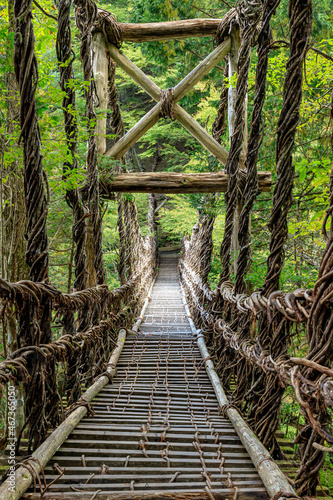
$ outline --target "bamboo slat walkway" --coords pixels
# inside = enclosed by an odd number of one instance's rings
[[[183,303],[177,273],[177,254],[161,254],[159,273],[140,333],[128,335],[117,366],[117,374],[112,383],[106,386],[93,401],[95,417],[83,419],[56,453],[45,469],[47,483],[56,480],[42,497],[46,499],[68,499],[91,498],[105,499],[178,498],[187,499],[191,498],[268,499],[267,493],[249,456],[239,439],[230,421],[222,416],[214,391],[205,369],[196,340],[192,333]],[[40,495],[29,490],[23,498],[40,498]],[[65,470],[60,478],[59,473]]]

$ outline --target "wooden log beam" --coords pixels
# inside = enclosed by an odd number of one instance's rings
[[[225,165],[227,161],[229,153],[202,127],[199,124],[194,118],[185,111],[182,107],[175,103],[174,108],[174,116],[192,136],[214,156],[217,158],[222,165]]]
[[[198,19],[181,20],[165,22],[134,24],[130,23],[118,23],[122,31],[122,37],[123,41],[128,41],[138,43],[153,41],[161,41],[171,39],[184,39],[194,37],[215,37],[219,25],[221,21],[220,19],[212,19],[196,18]]]
[[[111,180],[104,178],[100,179],[100,195],[104,198],[111,198],[115,192],[139,193],[167,193],[171,194],[184,193],[205,193],[226,192],[227,188],[227,174],[224,172],[187,173],[166,172],[137,172],[133,173],[114,174]],[[271,172],[258,172],[259,189],[264,192],[269,192],[271,188]]]
[[[217,47],[186,76],[182,81],[178,83],[174,89],[174,102],[178,102],[183,97],[206,75],[210,72],[212,68],[226,56],[230,50],[231,46],[231,39],[228,37],[224,42]],[[108,51],[113,60],[144,90],[156,101],[160,101],[161,89],[139,68],[112,44],[108,42]]]
[[[160,101],[161,90],[144,72],[122,53],[118,50],[116,46],[110,43],[107,45],[110,56],[113,60],[116,63],[144,90],[156,101]]]
[[[281,493],[292,495],[296,495],[286,476],[282,472],[269,453],[249,427],[236,408],[232,407],[225,393],[219,378],[217,374],[209,352],[206,345],[204,336],[201,330],[197,330],[191,317],[191,314],[186,299],[183,287],[181,284],[182,299],[185,310],[193,335],[197,342],[206,370],[206,372],[211,382],[220,407],[225,409],[225,413],[231,422],[238,435],[238,436],[248,453],[265,487],[270,498],[284,498],[288,495],[281,495]]]
[[[174,88],[174,113],[177,120],[212,154],[224,165],[228,156],[228,152],[213,138],[187,113],[177,103],[188,92],[229,52],[231,44],[230,38],[228,38],[215,49],[195,68]],[[121,158],[131,146],[139,140],[145,132],[149,130],[158,120],[160,116],[160,101],[161,90],[150,78],[112,44],[108,42],[108,50],[111,57],[130,77],[158,103],[154,108],[150,111],[119,141],[109,150],[104,155],[110,157],[117,159]]]
[[[229,36],[218,46],[204,59],[180,82],[178,83],[174,89],[174,101],[177,102],[180,100],[205,76],[228,54],[231,48],[231,40]]]
[[[115,159],[121,158],[154,124],[158,122],[160,118],[161,105],[162,104],[158,103],[143,117],[118,141],[104,154],[104,156],[111,157]]]

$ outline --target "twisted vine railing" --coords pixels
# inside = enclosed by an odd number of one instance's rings
[[[66,199],[73,212],[73,235],[75,246],[75,280],[73,293],[63,294],[48,282],[48,249],[46,223],[48,201],[45,188],[47,180],[42,168],[41,144],[36,111],[35,94],[38,78],[37,62],[34,53],[34,39],[30,1],[16,0],[15,5],[16,30],[15,53],[16,75],[19,83],[21,99],[21,137],[24,143],[25,191],[28,214],[28,233],[27,262],[30,266],[32,280],[15,283],[0,281],[1,318],[10,304],[15,310],[15,318],[19,328],[17,339],[19,348],[0,364],[0,391],[9,383],[23,386],[25,409],[25,422],[20,430],[16,446],[18,453],[23,435],[28,438],[28,451],[38,446],[45,438],[48,430],[63,419],[65,411],[62,407],[62,397],[66,395],[68,408],[80,403],[82,385],[87,386],[104,371],[118,329],[132,325],[153,280],[156,268],[157,252],[156,239],[153,233],[143,240],[137,219],[137,213],[134,201],[123,200],[122,222],[126,241],[125,249],[128,268],[119,288],[110,291],[106,285],[102,253],[102,218],[99,198],[95,122],[95,90],[92,70],[91,47],[92,29],[97,18],[97,9],[93,1],[76,2],[76,18],[82,35],[81,54],[85,79],[90,82],[86,92],[86,113],[89,138],[87,160],[88,179],[86,189],[67,189]],[[75,114],[75,90],[69,85],[73,75],[70,18],[71,0],[59,0],[57,4],[59,12],[58,20],[57,51],[60,73],[60,87],[64,93],[63,106],[68,157],[63,167],[63,176],[65,180],[77,169],[77,126]],[[111,122],[120,123],[119,108],[114,101],[114,90],[110,82]],[[62,335],[56,340],[52,339],[51,328],[52,322],[62,329]],[[151,228],[153,216],[149,209],[149,224]],[[2,443],[6,444],[6,429]],[[90,224],[90,243],[87,228]]]
[[[211,228],[207,226],[200,215],[190,241],[184,239],[180,270],[181,278],[194,321],[205,333],[225,388],[228,390],[231,402],[239,407],[256,433],[275,458],[283,457],[275,436],[279,426],[279,415],[282,397],[287,386],[291,386],[306,422],[296,439],[300,449],[301,461],[294,482],[299,495],[314,495],[318,484],[318,474],[328,448],[323,445],[333,443],[329,410],[333,407],[332,332],[333,319],[332,308],[332,254],[333,234],[331,230],[315,287],[311,290],[299,289],[292,293],[284,293],[279,290],[279,278],[284,260],[284,244],[288,235],[287,217],[292,201],[294,169],[292,161],[292,151],[302,96],[302,70],[311,32],[311,2],[291,0],[289,5],[290,27],[290,56],[285,77],[283,106],[280,114],[276,155],[278,178],[274,191],[273,208],[270,220],[271,238],[267,274],[262,291],[247,295],[245,284],[245,275],[250,266],[251,250],[250,215],[257,192],[257,157],[263,134],[262,125],[262,111],[265,95],[269,48],[271,43],[270,20],[280,2],[267,0],[263,5],[263,15],[258,37],[258,61],[254,103],[246,158],[247,178],[244,188],[237,182],[228,186],[225,234],[221,249],[222,273],[218,289],[211,290],[204,272],[201,253],[212,240]],[[233,216],[237,189],[241,189],[243,202],[238,239],[240,246],[235,284],[229,281],[231,235],[233,228]],[[301,327],[308,338],[308,355],[304,358],[297,358],[288,354],[289,341]],[[243,116],[244,90],[246,83],[244,64],[240,69],[237,84],[236,123],[240,124]],[[241,125],[230,147],[239,153],[241,146]],[[324,224],[324,232],[328,220],[332,215],[332,181],[330,182],[330,204]],[[230,172],[237,177],[237,164]]]
[[[294,482],[300,495],[314,494],[318,483],[318,472],[323,462],[326,442],[333,443],[328,409],[333,406],[333,316],[332,311],[333,289],[333,180],[330,184],[330,204],[323,228],[328,241],[314,289],[284,293],[278,290],[280,275],[284,260],[283,247],[288,234],[287,219],[292,200],[293,176],[292,152],[302,97],[302,71],[311,31],[311,0],[290,0],[290,56],[287,64],[282,108],[278,124],[276,158],[278,177],[274,192],[273,208],[270,220],[271,239],[267,273],[262,292],[246,295],[245,279],[251,260],[250,216],[258,190],[257,159],[263,135],[262,119],[271,36],[270,21],[280,0],[244,1],[227,14],[220,24],[216,36],[219,45],[237,26],[241,32],[235,114],[235,130],[227,163],[228,184],[225,232],[221,248],[222,273],[218,288],[213,292],[208,284],[212,247],[214,215],[201,213],[190,240],[184,240],[180,270],[182,282],[194,321],[205,332],[222,380],[232,402],[244,412],[250,424],[275,457],[282,457],[274,434],[278,427],[281,398],[287,385],[293,388],[306,422],[297,439],[301,452],[301,463]],[[148,224],[151,234],[144,241],[139,227],[134,199],[117,195],[120,245],[119,272],[122,286],[110,291],[105,283],[102,242],[102,217],[98,179],[95,105],[97,100],[92,63],[92,34],[99,30],[117,47],[121,46],[123,33],[113,16],[98,8],[92,0],[75,0],[76,20],[81,33],[81,56],[85,81],[89,82],[85,92],[88,139],[87,166],[88,178],[84,189],[68,189],[66,199],[73,212],[73,236],[75,244],[75,293],[63,294],[48,282],[48,244],[46,226],[48,203],[47,180],[43,170],[35,97],[38,75],[30,0],[15,0],[15,68],[21,96],[21,138],[24,144],[25,192],[28,216],[27,262],[30,267],[31,281],[12,283],[0,280],[1,317],[9,305],[14,305],[19,328],[18,349],[0,364],[0,389],[9,383],[24,385],[26,418],[17,443],[19,449],[22,435],[27,434],[29,451],[45,439],[47,431],[61,420],[65,412],[61,404],[61,397],[66,394],[68,409],[84,402],[80,401],[82,384],[88,385],[104,371],[118,328],[131,325],[154,277],[157,255],[154,194],[149,196]],[[59,65],[68,156],[63,168],[64,180],[76,169],[77,127],[74,116],[75,94],[69,83],[73,76],[70,18],[71,0],[58,0],[58,21],[57,54]],[[257,36],[258,60],[253,111],[245,164],[246,180],[240,167],[244,136],[244,114],[252,45]],[[109,93],[110,127],[118,140],[123,135],[124,129],[115,84],[115,64],[109,56]],[[243,201],[238,238],[240,246],[235,284],[230,282],[231,240],[235,231],[234,218],[239,192]],[[299,325],[307,332],[309,354],[304,358],[296,358],[288,355],[289,340]],[[218,142],[225,129],[227,90],[224,86],[216,121],[213,126],[213,135]],[[51,340],[51,313],[63,332],[57,340]],[[330,234],[326,235],[326,224],[331,216]],[[207,203],[215,200],[207,197]]]

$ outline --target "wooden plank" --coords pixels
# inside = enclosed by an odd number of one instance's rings
[[[113,474],[96,475],[94,478],[89,481],[89,485],[97,481],[114,482],[119,482],[124,481],[130,483],[131,480],[140,481],[157,481],[161,482],[174,477],[174,471],[170,471],[170,468],[165,470],[164,474],[153,474],[154,469],[150,470],[148,474],[138,474],[134,472],[133,474],[126,473],[117,475]],[[82,474],[73,475],[67,474],[59,479],[56,483],[75,481],[79,479],[81,483],[90,478],[91,474],[87,474],[87,471],[82,471]],[[197,472],[187,471],[187,474],[182,474],[178,477],[183,481],[192,480],[198,481],[202,480],[201,468]],[[252,470],[252,472],[242,473],[242,477],[247,481],[252,481],[258,479],[258,474]],[[215,471],[215,474],[211,472],[211,477],[221,481],[227,479],[228,477],[227,473],[222,473]],[[45,476],[47,480],[53,480],[59,476],[55,474],[46,474]],[[243,486],[246,484],[245,481],[241,481]],[[261,481],[258,486],[262,486]]]
[[[191,488],[184,491],[176,489],[165,490],[137,491],[110,492],[98,493],[97,500],[183,500],[187,498],[193,500],[205,500],[211,498],[203,489],[195,490]],[[59,492],[52,493],[46,492],[43,496],[44,499],[55,500],[76,500],[84,498],[91,500],[93,493],[97,491],[95,487],[87,492],[73,492],[69,493]],[[238,500],[268,500],[267,494],[262,487],[255,490],[246,488],[239,491]],[[215,500],[230,499],[230,489],[212,489]],[[39,493],[30,493],[21,498],[28,500],[40,500],[41,497]]]
[[[82,446],[82,440],[74,447],[61,447],[59,451],[62,456],[75,456],[75,454],[86,455],[86,454],[93,458],[97,455],[112,457],[123,455],[131,450],[131,455],[142,455],[142,450],[138,449],[138,440],[124,441],[114,440],[103,443],[100,447],[93,441],[89,442],[89,446]],[[183,453],[194,453],[194,457],[198,452],[192,452],[193,448],[192,442],[184,443],[170,441],[168,436],[168,441],[176,457],[176,452]],[[165,443],[160,441],[156,442],[149,440],[146,444],[146,450],[149,456],[150,455],[160,456],[160,451],[165,448]],[[205,443],[200,445],[205,453],[205,456],[216,457],[216,451],[219,445],[213,443],[209,444]],[[223,443],[223,454],[225,451],[234,454],[239,450],[244,451],[243,445],[237,444]],[[106,444],[110,446],[105,446]]]
[[[143,475],[147,474],[147,468],[143,466],[144,467],[131,466],[130,461],[128,465],[125,469],[123,466],[119,467],[109,467],[109,473],[126,474],[132,473]],[[224,468],[225,473],[238,473],[236,472],[251,474],[257,474],[252,463],[251,462],[250,467],[237,466],[237,464],[233,466],[225,465]],[[77,466],[65,468],[67,473],[75,472],[83,474],[91,473],[92,472],[97,473],[101,469],[98,467],[91,466],[87,463],[85,468],[84,466]],[[155,467],[148,472],[155,475],[160,473],[165,474],[170,473],[170,469],[165,464],[160,467]],[[202,467],[193,467],[189,468],[185,467],[178,467],[177,470],[182,473],[197,473],[202,471]],[[212,474],[220,474],[215,467],[208,467],[207,465],[206,470]],[[49,465],[43,470],[48,473],[52,473],[53,468]]]
[[[221,21],[220,19],[215,19],[195,18],[197,19],[182,20],[163,22],[137,24],[131,23],[118,23],[122,31],[122,37],[123,41],[128,41],[137,43],[141,43],[151,41],[160,41],[172,39],[184,39],[194,37],[215,37],[219,25]]]
[[[113,192],[147,193],[151,192],[156,193],[171,193],[175,194],[180,193],[217,192],[225,192],[227,188],[227,176],[225,172],[190,173],[192,174],[173,172],[135,172],[123,174],[114,174],[111,181],[104,178],[100,180],[100,195],[105,198],[113,197]],[[258,172],[259,185],[259,189],[264,192],[269,192],[271,187],[271,172]]]
[[[85,484],[80,484],[79,487],[82,491],[86,490],[91,491],[92,486],[96,489],[107,490],[113,489],[115,491],[126,491],[130,485],[124,485],[124,483],[116,483],[114,482],[110,483],[106,482],[106,478],[102,476],[97,478],[99,482],[95,481],[92,485],[91,483]],[[165,489],[166,485],[165,481],[161,482],[156,481],[149,483],[148,488],[146,482],[142,479],[135,484],[135,490],[160,489]],[[238,488],[242,489],[245,487],[254,489],[261,486],[256,480],[255,484],[253,481],[244,482],[243,488],[241,483],[237,481],[233,481]],[[70,488],[69,484],[59,482],[50,488],[51,492],[54,489],[65,490]],[[180,478],[176,483],[179,490],[183,490],[185,495],[184,489],[188,489],[189,485],[188,482],[182,482]],[[201,479],[201,481],[191,483],[191,488],[202,488],[206,485],[205,480]],[[212,487],[221,487],[221,481],[212,481]],[[228,488],[229,494],[233,494],[233,488]]]
[[[85,456],[86,462],[89,464],[97,466],[104,463],[107,465],[124,465],[127,456],[130,455],[132,465],[144,465],[147,467],[158,465],[165,463],[160,452],[156,454],[152,452],[148,455],[156,455],[155,457],[147,458],[142,454],[138,456],[134,456],[134,450],[123,450],[124,452],[122,456],[110,456],[106,457],[98,456]],[[190,456],[190,452],[179,453],[174,457],[170,456],[170,451],[168,455],[173,468],[181,465],[186,466],[190,469],[193,464],[200,465],[200,460],[198,452],[194,453]],[[62,467],[72,466],[76,464],[82,464],[81,455],[73,456],[54,455],[53,460],[54,463],[58,463]],[[252,462],[248,455],[240,456],[237,454],[231,454],[227,453],[223,454],[228,462],[228,464],[243,464],[250,465]],[[221,462],[221,459],[205,458],[206,464],[211,466],[215,465],[217,469]]]

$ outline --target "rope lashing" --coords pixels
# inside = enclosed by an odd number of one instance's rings
[[[217,45],[219,45],[223,42],[226,37],[230,35],[232,30],[237,23],[238,25],[238,14],[236,9],[232,8],[223,18],[220,23],[217,29],[215,39],[217,43]]]
[[[238,408],[234,405],[230,403],[231,404],[226,404],[220,407],[221,409],[221,413],[224,418],[228,418],[227,413],[227,412],[229,409],[233,409],[239,411]]]
[[[79,400],[74,403],[66,410],[65,415],[66,418],[73,412],[77,409],[81,407],[86,407],[87,409],[87,416],[92,418],[95,414],[95,412],[91,403],[87,401],[82,397]]]
[[[113,377],[111,373],[107,371],[104,371],[104,372],[97,376],[94,380],[95,382],[102,377],[105,376],[108,378],[110,383],[112,384],[113,380]]]
[[[94,26],[93,31],[102,31],[106,39],[113,44],[118,48],[122,47],[123,39],[123,30],[121,26],[117,22],[114,14],[108,12],[100,9],[98,11],[98,18]]]
[[[173,88],[169,88],[166,90],[162,90],[161,92],[161,96],[160,100],[161,104],[161,115],[166,119],[168,118],[172,120],[175,120],[173,107],[174,95],[174,90]]]

